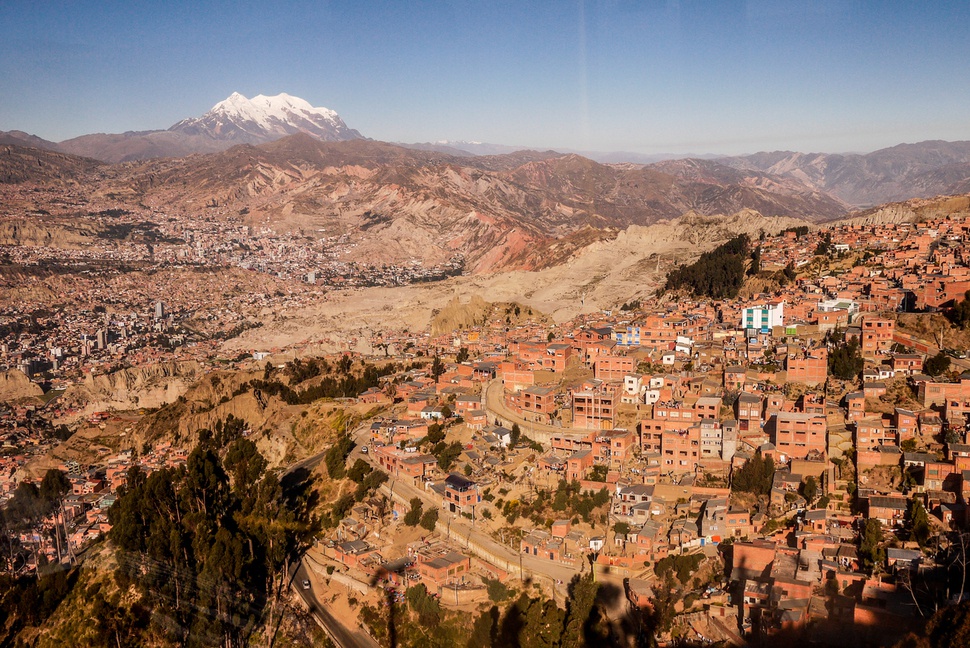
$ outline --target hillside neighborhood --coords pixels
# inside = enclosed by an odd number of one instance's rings
[[[489,321],[443,334],[382,331],[371,343],[384,357],[343,356],[351,363],[407,361],[415,366],[381,377],[351,400],[370,414],[355,421],[337,470],[361,485],[370,474],[385,473],[354,497],[331,501],[330,523],[307,554],[305,586],[367,628],[369,605],[379,605],[386,590],[422,583],[445,606],[467,611],[527,585],[563,601],[575,576],[589,573],[623,592],[615,608],[661,611],[660,638],[745,644],[754,637],[797,635],[807,629],[835,644],[889,645],[940,606],[964,599],[970,474],[970,364],[966,359],[970,293],[970,220],[948,216],[916,223],[839,224],[821,229],[795,228],[749,241],[741,294],[717,299],[670,289],[649,302],[631,302],[560,324],[523,316],[513,304]],[[101,439],[90,462],[54,460],[68,484],[32,523],[14,530],[20,553],[7,569],[28,573],[48,563],[68,561],[111,528],[107,513],[135,465],[145,473],[186,463],[189,449],[169,440],[142,447],[115,446]],[[30,393],[26,378],[38,378],[12,332],[2,351],[9,372],[22,371],[24,395],[0,412],[0,502],[23,503],[25,483],[40,482],[30,463],[53,455],[71,433],[123,434],[150,412],[83,412]],[[178,322],[160,301],[152,313],[104,320],[104,328],[81,340],[83,358],[134,335],[150,346],[153,333],[178,331]],[[250,363],[266,371],[260,399],[276,396],[265,386],[294,367],[260,350]],[[59,361],[63,332],[41,327],[28,340]],[[244,437],[254,434],[246,420],[226,421]],[[220,370],[213,359],[198,355],[205,373]]]

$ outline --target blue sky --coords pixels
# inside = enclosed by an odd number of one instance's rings
[[[55,141],[87,133],[166,128],[184,117],[197,116],[236,90],[247,96],[285,92],[338,111],[348,124],[374,139],[409,142],[458,139],[534,147],[653,153],[740,153],[780,149],[833,152],[862,151],[927,139],[970,139],[970,2],[856,2],[832,0],[679,1],[624,0],[540,2],[469,1],[241,2],[37,1],[4,0],[0,5],[0,130],[20,129]]]

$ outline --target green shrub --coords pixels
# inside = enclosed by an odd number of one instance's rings
[[[419,525],[429,531],[434,531],[439,517],[439,513],[436,507],[425,512],[421,517]]]
[[[512,596],[512,592],[507,586],[497,579],[482,578],[486,587],[489,599],[494,603],[500,603],[508,599]]]
[[[403,519],[404,523],[409,526],[417,526],[421,520],[423,509],[422,501],[416,497],[410,500],[410,509]]]

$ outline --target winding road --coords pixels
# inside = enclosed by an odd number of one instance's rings
[[[292,586],[294,590],[304,600],[309,610],[319,622],[333,642],[341,648],[379,648],[379,644],[362,630],[352,631],[345,627],[318,599],[312,587],[304,590],[301,584],[306,580],[312,584],[314,580],[303,560],[295,571]]]
[[[361,630],[351,630],[341,623],[318,598],[314,589],[316,579],[307,567],[305,556],[292,574],[291,581],[291,588],[304,602],[311,613],[334,643],[341,648],[379,648],[379,644],[371,637]],[[284,471],[282,479],[301,469],[312,471],[323,459],[327,450],[323,451],[292,464]],[[311,582],[311,588],[303,589],[302,584],[305,580]],[[355,436],[364,428],[360,427],[354,432]]]

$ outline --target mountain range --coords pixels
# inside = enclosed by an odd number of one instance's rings
[[[868,207],[886,202],[970,191],[970,142],[927,141],[913,144],[903,144],[865,154],[804,153],[789,151],[764,152],[740,156],[700,156],[648,155],[616,152],[608,153],[557,151],[560,155],[574,153],[603,164],[627,164],[660,169],[691,183],[705,173],[720,182],[730,175],[724,168],[734,169],[752,178],[747,190],[765,190],[776,182],[787,186],[786,191],[798,190],[808,196],[825,194],[827,199],[848,209]],[[240,144],[263,144],[297,133],[305,133],[323,142],[366,139],[330,109],[313,106],[305,100],[285,94],[247,98],[236,92],[199,117],[183,119],[166,130],[86,135],[55,143],[21,131],[0,132],[0,144],[14,144],[71,154],[111,163],[170,157],[183,157],[193,153],[216,153]],[[518,147],[466,141],[441,141],[400,145],[411,149],[441,153],[455,158],[492,157],[517,153]],[[829,217],[832,211],[824,209],[815,218]],[[738,188],[738,200],[746,192]]]
[[[251,99],[234,92],[200,117],[184,119],[165,130],[129,132],[118,134],[89,134],[56,143],[19,131],[0,132],[0,143],[24,145],[67,153],[113,163],[161,157],[181,157],[194,153],[209,153],[221,151],[235,145],[265,143],[300,132],[307,133],[322,141],[338,141],[363,138],[359,132],[348,127],[336,112],[327,108],[313,106],[305,100],[284,93],[274,96],[257,95]]]
[[[847,211],[845,204],[793,181],[758,171],[744,171],[708,162],[665,163],[665,168],[633,165],[603,165],[577,155],[529,151],[493,156],[459,156],[413,149],[365,139],[323,142],[303,132],[264,144],[235,146],[222,152],[178,158],[160,158],[108,165],[55,152],[12,146],[0,147],[0,181],[66,184],[85,187],[93,196],[113,196],[123,209],[147,208],[160,213],[205,214],[206,218],[242,217],[253,224],[270,225],[277,231],[306,232],[312,236],[341,237],[354,244],[354,257],[399,264],[415,259],[431,264],[444,262],[460,251],[472,273],[552,266],[593,241],[612,238],[631,225],[647,225],[691,212],[707,215],[753,208],[767,216],[791,216],[816,219],[836,218]],[[73,168],[63,160],[75,160]]]
[[[967,193],[970,189],[970,142],[925,141],[913,144],[901,144],[866,154],[844,154],[802,153],[782,151],[716,159],[717,163],[746,171],[756,170],[798,180],[807,186],[827,193],[855,207],[865,207],[917,197],[931,197],[942,194]]]
[[[780,152],[711,159],[670,159],[649,164],[623,163],[603,164],[577,154],[552,151],[514,151],[482,144],[480,150],[502,152],[476,155],[459,147],[478,143],[440,142],[421,145],[396,145],[367,139],[346,125],[337,113],[285,94],[248,99],[236,93],[200,117],[182,120],[165,131],[84,136],[56,144],[16,130],[0,134],[0,184],[14,185],[27,183],[80,190],[93,200],[110,197],[120,208],[198,214],[214,219],[237,217],[251,223],[320,238],[340,237],[352,244],[354,261],[441,263],[461,252],[471,273],[554,266],[593,242],[611,239],[631,225],[646,225],[692,213],[703,216],[753,210],[767,217],[793,217],[817,222],[841,218],[857,208],[903,199],[970,192],[970,142],[928,142],[898,146],[861,156]]]

